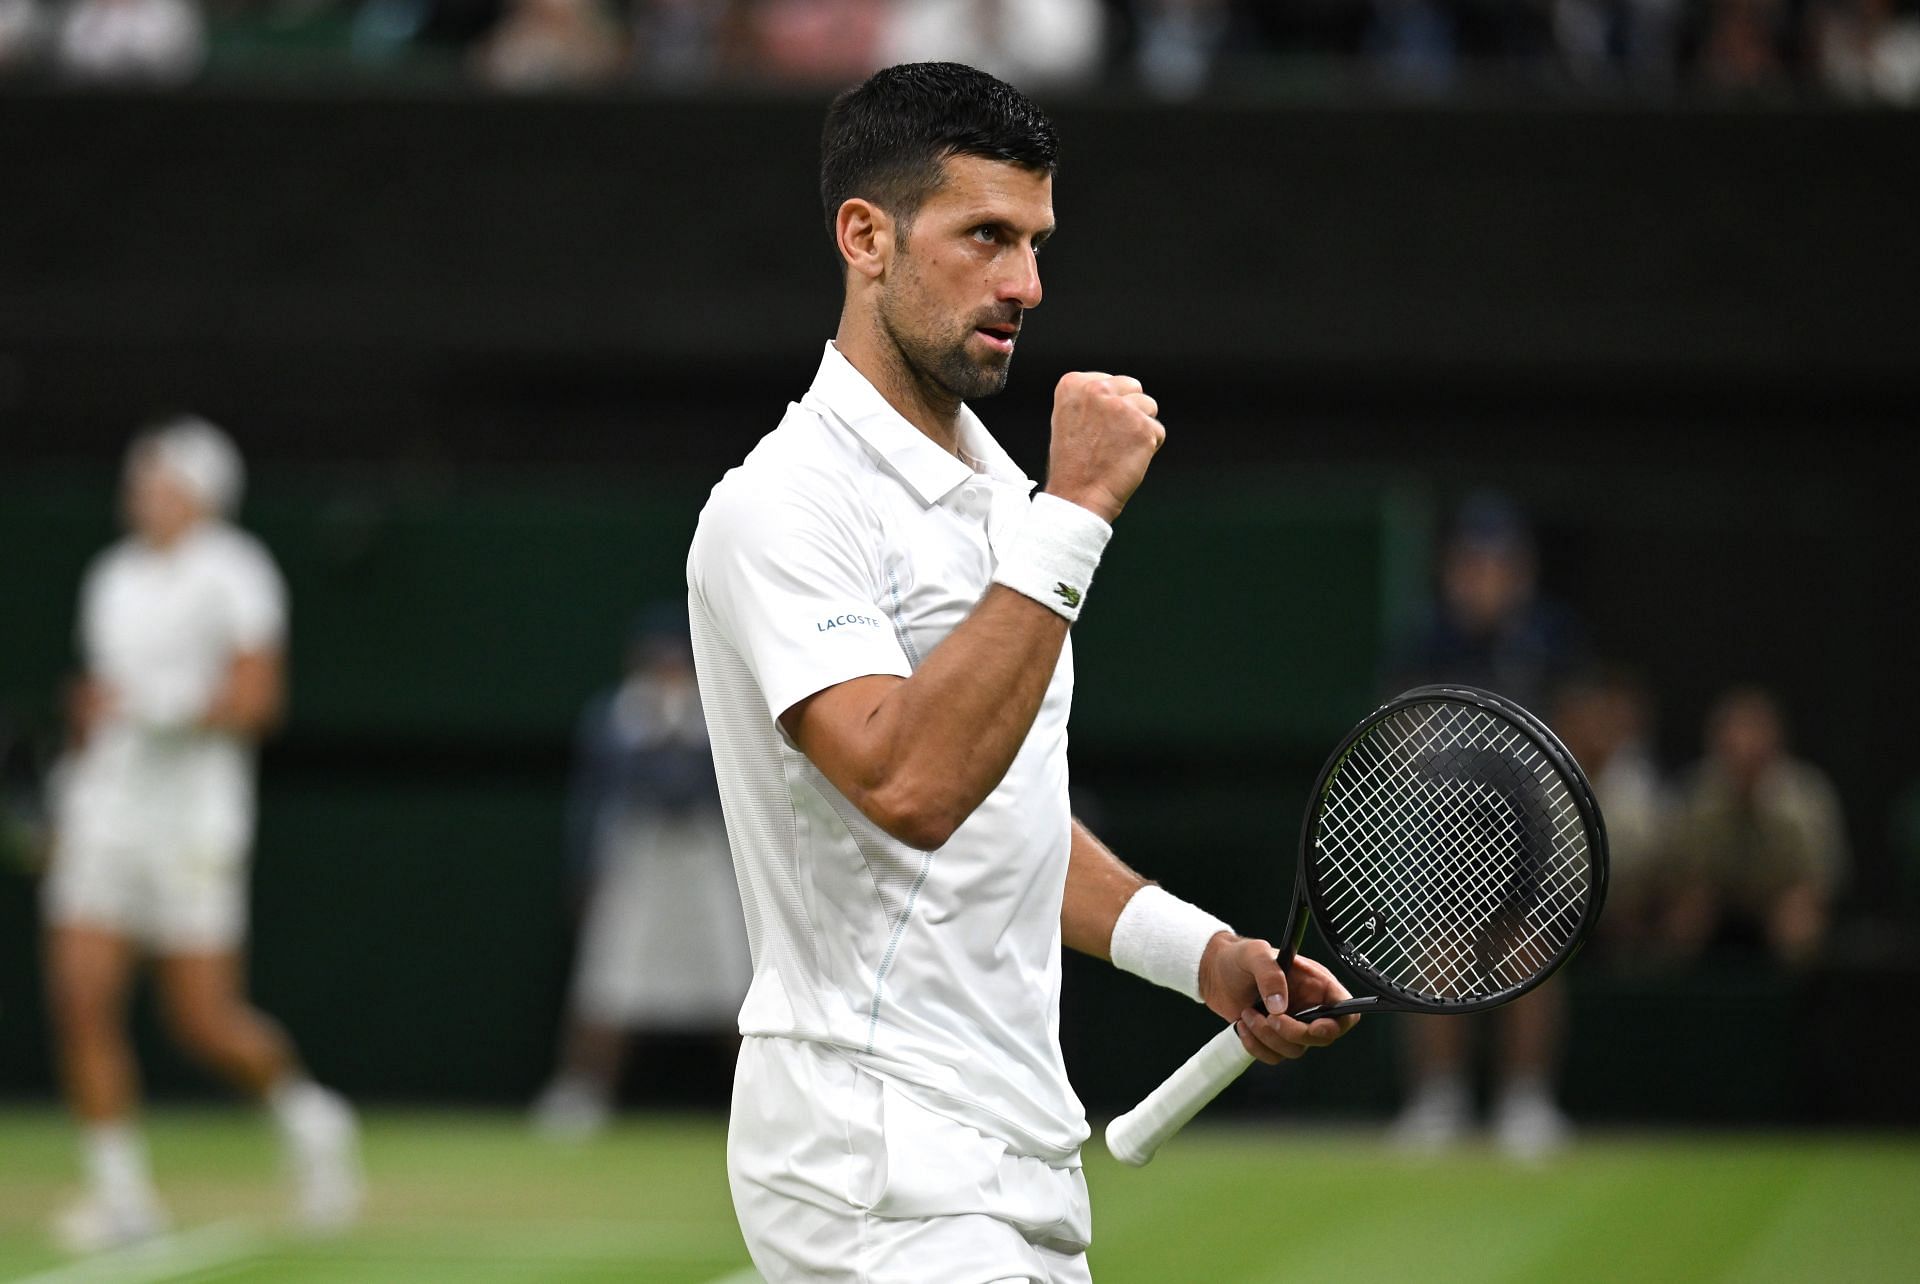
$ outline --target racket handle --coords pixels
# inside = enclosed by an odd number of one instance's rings
[[[1381,999],[1377,996],[1360,996],[1323,1005],[1314,1006],[1289,1015],[1303,1023],[1308,1023],[1320,1017],[1336,1017],[1381,1009]]]
[[[1254,1060],[1242,1044],[1235,1025],[1224,1028],[1133,1109],[1111,1121],[1105,1133],[1109,1153],[1130,1166],[1147,1164],[1161,1144],[1182,1128],[1195,1114],[1243,1073]]]

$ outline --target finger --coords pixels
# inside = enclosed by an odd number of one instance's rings
[[[1351,998],[1350,992],[1328,969],[1311,958],[1298,957],[1293,961],[1295,994],[1300,1008],[1304,1011],[1308,1004],[1327,1005]],[[1331,1040],[1347,1032],[1359,1019],[1359,1015],[1350,1013],[1335,1017],[1319,1017],[1311,1023],[1317,1030],[1325,1026]]]
[[[1308,1047],[1324,1047],[1332,1043],[1341,1032],[1334,1018],[1318,1018],[1306,1024],[1287,1016],[1271,1018],[1279,1038]]]
[[[1265,1064],[1276,1064],[1283,1059],[1280,1055],[1270,1050],[1252,1034],[1245,1020],[1235,1020],[1234,1028],[1245,1050],[1251,1056]]]
[[[1164,426],[1156,419],[1150,418],[1148,422],[1153,432],[1153,448],[1156,453],[1164,445],[1166,438],[1166,432]]]
[[[1333,1018],[1316,1018],[1310,1022],[1303,1022],[1282,1012],[1272,1012],[1263,1019],[1277,1041],[1309,1047],[1327,1046],[1341,1033]],[[1291,1002],[1303,1011],[1311,1005],[1307,997],[1297,987],[1292,991]]]
[[[1256,1058],[1268,1064],[1276,1064],[1285,1060],[1295,1060],[1304,1055],[1306,1048],[1297,1042],[1282,1037],[1277,1033],[1268,1017],[1249,1007],[1242,1015],[1237,1025],[1243,1045]]]
[[[1110,390],[1119,395],[1142,394],[1143,386],[1139,379],[1130,376],[1116,375],[1106,376]]]
[[[1157,400],[1150,395],[1143,392],[1134,392],[1127,395],[1126,400],[1142,411],[1148,418],[1156,418],[1159,409]]]
[[[1253,942],[1255,949],[1248,963],[1248,971],[1268,1014],[1278,1015],[1287,1012],[1292,992],[1287,974],[1280,964],[1272,947],[1263,942]]]

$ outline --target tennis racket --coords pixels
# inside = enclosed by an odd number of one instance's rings
[[[1279,958],[1284,968],[1298,952],[1311,914],[1357,997],[1292,1013],[1297,1020],[1381,1010],[1460,1015],[1507,1003],[1539,985],[1573,954],[1598,920],[1607,882],[1607,846],[1601,814],[1579,764],[1547,727],[1515,702],[1477,688],[1442,684],[1407,691],[1370,714],[1337,746],[1317,778],[1302,829],[1295,897]],[[1229,1025],[1139,1104],[1108,1125],[1107,1148],[1124,1163],[1140,1165],[1253,1062],[1234,1028]]]

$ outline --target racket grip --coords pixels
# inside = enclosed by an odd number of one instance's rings
[[[1135,1107],[1112,1121],[1104,1134],[1110,1154],[1132,1167],[1146,1164],[1162,1144],[1184,1126],[1195,1114],[1243,1073],[1254,1059],[1240,1041],[1235,1025],[1224,1028]]]

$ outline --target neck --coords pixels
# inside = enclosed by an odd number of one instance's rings
[[[899,414],[948,453],[958,456],[959,417],[962,401],[915,371],[897,345],[873,316],[856,317],[854,309],[844,310],[834,342],[839,352],[864,376]]]

